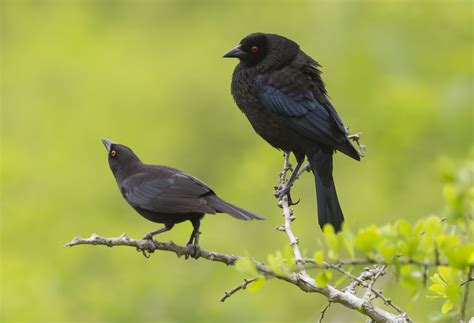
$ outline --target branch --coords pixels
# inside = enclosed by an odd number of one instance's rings
[[[469,292],[469,282],[474,281],[474,277],[472,277],[473,269],[473,267],[471,266],[467,275],[468,278],[465,280],[460,284],[461,286],[466,285],[464,293],[461,307],[460,318],[463,320],[465,317],[466,308],[468,300]]]
[[[220,300],[221,302],[225,302],[226,299],[229,298],[235,293],[240,290],[242,290],[246,289],[247,286],[252,283],[258,279],[258,277],[254,277],[256,278],[248,279],[244,279],[244,282],[233,289],[227,292],[226,291],[224,295]]]
[[[366,307],[374,307],[370,302],[370,293],[372,292],[384,301],[384,304],[393,308],[399,313],[402,320],[407,322],[411,321],[403,310],[399,307],[393,304],[391,300],[383,296],[381,292],[374,289],[373,286],[375,282],[380,276],[384,274],[385,264],[381,267],[374,266],[372,270],[368,269],[363,272],[365,278],[371,281],[367,284],[353,275],[338,266],[334,266],[325,262],[324,264],[327,268],[331,268],[349,277],[354,281],[358,282],[368,289],[362,298]],[[300,249],[299,248],[299,241],[294,234],[291,227],[291,223],[296,219],[293,214],[293,210],[289,207],[288,200],[288,195],[283,195],[278,201],[278,205],[283,208],[285,222],[283,226],[277,227],[277,229],[286,233],[290,241],[290,245],[292,249],[296,264],[303,279],[309,281],[313,281],[308,275],[305,269],[305,262],[313,262],[302,258]],[[279,176],[279,182],[280,186],[284,186],[286,183],[286,177],[288,172],[291,168],[291,164],[289,162],[290,153],[285,152],[283,169]],[[363,150],[365,146],[359,144],[360,133],[349,137],[349,139],[356,141],[360,148],[360,155],[363,156]],[[332,301],[329,297],[329,304],[322,310],[320,321],[324,318],[325,313]],[[307,164],[296,174],[298,174],[297,178],[305,171],[307,170],[309,165]]]
[[[318,323],[322,323],[326,312],[329,308],[331,306],[332,302],[330,301],[321,311],[321,315],[319,321],[318,319]]]
[[[274,278],[296,286],[306,292],[322,294],[328,299],[329,303],[338,303],[350,309],[356,310],[377,322],[411,322],[404,312],[398,309],[378,291],[368,284],[361,278],[356,277],[340,267],[346,262],[340,261],[338,265],[329,264],[325,265],[350,277],[353,281],[367,288],[384,301],[386,305],[391,306],[401,314],[397,316],[375,306],[369,300],[356,296],[351,289],[340,290],[332,286],[318,287],[315,282],[306,272],[306,263],[311,263],[302,257],[298,239],[294,234],[291,225],[295,218],[289,206],[288,196],[284,196],[278,201],[283,210],[284,224],[277,228],[288,235],[298,271],[287,274],[277,273],[270,267],[254,259],[250,259],[258,272],[266,278]],[[147,257],[157,250],[175,253],[178,257],[185,256],[186,260],[190,256],[194,256],[194,249],[178,245],[171,241],[167,242],[160,242],[153,240],[135,240],[124,234],[116,238],[107,238],[94,234],[89,238],[76,237],[65,246],[71,247],[79,245],[102,245],[110,247],[119,246],[126,246],[133,247]],[[234,265],[243,257],[200,249],[200,259],[223,263],[227,265]],[[259,277],[246,280],[241,284],[225,294],[220,300],[224,301],[238,291],[244,289]],[[291,167],[289,163],[289,154],[285,154],[284,168],[280,175],[280,184],[286,183],[286,176]],[[308,163],[297,173],[298,178],[305,171],[310,169]],[[368,275],[366,270],[360,275]],[[327,308],[322,311],[322,319]],[[347,260],[347,264],[355,260]],[[371,274],[372,279],[375,274]]]
[[[278,201],[278,205],[283,209],[284,221],[284,225],[277,228],[277,229],[286,233],[289,239],[293,254],[295,258],[295,262],[299,270],[302,275],[307,276],[305,269],[303,258],[300,251],[299,246],[299,240],[294,234],[291,227],[291,223],[296,219],[293,215],[293,210],[289,206],[288,199],[288,195],[283,195]],[[279,183],[283,187],[286,183],[286,177],[287,173],[291,168],[289,161],[289,153],[284,153],[284,165],[283,170],[280,174],[280,178]]]
[[[362,134],[362,132],[360,132],[352,135],[348,135],[347,137],[348,139],[353,141],[356,142],[357,146],[359,147],[358,152],[361,157],[362,157],[366,156],[364,154],[366,146],[366,145],[360,143],[360,138]],[[348,129],[347,130],[348,132]]]
[[[400,321],[400,317],[379,308],[373,306],[368,302],[348,292],[341,291],[329,285],[323,288],[317,286],[312,279],[299,274],[294,274],[287,276],[275,273],[270,267],[262,263],[252,259],[256,269],[261,274],[267,277],[272,277],[286,282],[296,286],[305,292],[318,293],[323,295],[328,298],[331,302],[342,304],[346,307],[360,312],[377,322],[405,322],[406,320]],[[126,246],[135,248],[140,252],[153,253],[157,250],[175,253],[178,257],[185,256],[193,256],[194,252],[192,248],[178,245],[171,241],[167,242],[162,242],[146,240],[137,240],[130,238],[125,234],[115,238],[107,238],[94,234],[89,238],[76,237],[64,246],[71,247],[79,245],[101,245],[109,247],[120,246]],[[200,259],[204,259],[229,265],[235,265],[236,261],[243,257],[200,249]]]
[[[474,277],[469,277],[469,278],[461,282],[460,286],[463,286],[473,281],[474,281]]]
[[[351,266],[359,266],[376,265],[374,264],[383,265],[390,265],[384,260],[378,260],[367,258],[353,258],[351,259],[340,259],[335,262],[330,264],[338,267],[346,265]],[[398,261],[400,264],[405,265],[409,264],[428,268],[442,266],[448,266],[447,261],[443,261],[435,262],[437,261],[430,262],[426,262],[410,258],[399,258]],[[310,263],[315,264],[314,260],[310,258],[304,258],[304,263]]]

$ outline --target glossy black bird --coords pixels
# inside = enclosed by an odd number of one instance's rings
[[[144,239],[152,239],[154,235],[171,230],[175,224],[189,220],[193,226],[193,230],[187,244],[197,247],[198,241],[200,222],[206,214],[226,213],[238,219],[245,220],[257,219],[262,220],[263,218],[241,208],[221,200],[208,185],[194,177],[174,168],[158,165],[144,164],[129,147],[105,139],[101,139],[108,152],[108,162],[120,190],[126,201],[141,215],[152,222],[163,223],[164,227],[146,234]]]
[[[336,231],[340,231],[344,218],[338,199],[333,179],[333,153],[337,150],[356,160],[360,160],[359,154],[348,139],[348,133],[336,111],[329,100],[326,89],[321,77],[320,65],[301,50],[298,44],[291,40],[275,34],[255,33],[244,38],[239,44],[223,56],[234,57],[240,60],[233,73],[231,88],[232,94],[239,108],[248,118],[255,131],[271,145],[286,152],[294,152],[297,164],[287,185],[276,193],[281,196],[288,194],[297,172],[306,156],[310,163],[315,179],[316,185],[319,223],[321,228],[328,223],[332,224]]]

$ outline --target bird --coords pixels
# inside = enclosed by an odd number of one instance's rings
[[[213,190],[206,184],[198,179],[179,170],[168,166],[145,164],[139,158],[129,147],[103,138],[101,140],[107,151],[109,165],[122,195],[128,204],[137,212],[147,220],[157,223],[161,223],[165,226],[146,234],[143,239],[152,240],[155,235],[171,230],[175,224],[190,220],[193,227],[187,246],[192,247],[195,254],[199,252],[198,244],[200,223],[205,214],[226,213],[240,220],[262,220],[265,219],[219,198]]]
[[[344,217],[337,195],[333,177],[333,153],[339,151],[355,160],[360,161],[360,154],[350,142],[348,131],[331,103],[321,76],[321,65],[302,51],[296,42],[280,35],[259,32],[250,34],[241,40],[239,44],[225,54],[223,58],[238,58],[239,62],[232,73],[231,92],[238,107],[247,117],[256,133],[258,134],[272,146],[287,153],[294,153],[297,163],[287,183],[279,188],[275,194],[280,198],[287,195],[291,205],[290,189],[304,160],[308,159],[315,181],[319,225],[322,229],[327,224],[331,224],[337,233],[341,230]]]

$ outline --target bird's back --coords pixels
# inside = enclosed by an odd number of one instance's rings
[[[257,133],[273,146],[288,151],[292,151],[298,154],[305,154],[316,146],[321,144],[341,151],[356,159],[358,155],[356,151],[348,141],[346,131],[340,118],[327,97],[318,63],[301,51],[294,59],[278,69],[273,69],[262,71],[257,68],[248,68],[241,64],[237,65],[233,74],[231,90],[237,104],[247,117]]]

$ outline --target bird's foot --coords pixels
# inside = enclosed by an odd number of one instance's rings
[[[285,185],[283,186],[277,187],[275,192],[274,195],[276,197],[280,200],[286,195],[287,197],[289,206],[293,205],[297,205],[300,201],[300,199],[299,199],[295,202],[293,202],[290,194],[291,186],[292,185]]]
[[[201,250],[199,245],[197,244],[187,244],[187,254],[185,255],[185,259],[188,259],[190,255],[193,259],[198,259],[201,255]]]
[[[289,195],[291,187],[292,186],[287,185],[283,185],[283,186],[280,185],[275,187],[276,191],[274,192],[274,196],[280,199],[285,195]]]
[[[145,240],[149,240],[153,241],[153,234],[149,233],[148,233],[141,239]]]
[[[157,242],[153,239],[153,235],[150,233],[146,234],[142,239],[143,240],[147,240],[153,243],[153,248],[152,252],[154,252],[156,250],[157,246]]]

